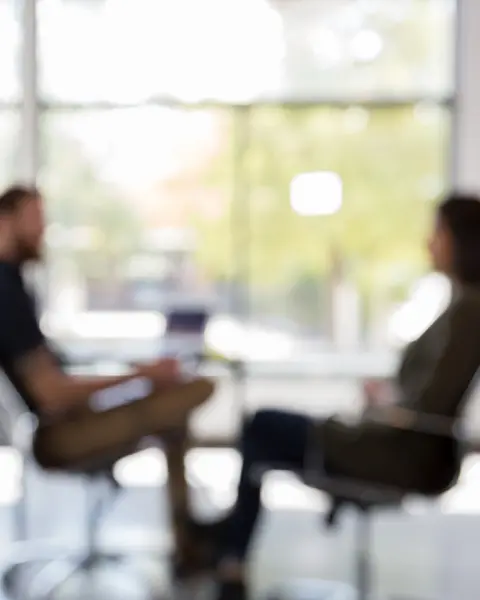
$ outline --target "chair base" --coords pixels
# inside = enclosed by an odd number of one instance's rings
[[[296,579],[277,587],[266,595],[265,600],[358,600],[360,594],[350,585],[342,582],[311,579]]]
[[[46,552],[39,552],[37,556],[31,555],[10,564],[1,576],[3,590],[8,600],[54,600],[56,592],[65,586],[75,578],[82,579],[81,584],[89,586],[96,581],[102,569],[119,565],[126,562],[133,557],[123,554],[98,552],[79,556],[72,552],[59,552],[54,556],[48,556]],[[135,578],[141,585],[142,589],[147,589],[148,585],[143,580],[143,576],[140,572],[134,573]],[[123,575],[124,568],[120,571]]]

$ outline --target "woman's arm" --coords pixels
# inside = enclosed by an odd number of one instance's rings
[[[432,343],[441,344],[441,348],[437,359],[431,367],[423,385],[414,391],[406,394],[401,403],[401,407],[418,412],[449,417],[457,416],[463,401],[480,367],[480,294],[473,292],[468,292],[450,308],[444,340],[433,339]]]

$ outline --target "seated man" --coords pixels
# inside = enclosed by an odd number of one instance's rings
[[[371,383],[365,387],[373,405],[360,422],[354,424],[332,419],[322,421],[281,411],[260,411],[245,426],[240,446],[243,462],[235,507],[227,520],[211,527],[211,538],[217,533],[219,552],[218,577],[220,583],[218,598],[222,600],[242,600],[246,597],[245,584],[245,559],[260,509],[260,483],[255,476],[255,466],[280,464],[295,471],[303,471],[307,464],[335,477],[350,478],[423,493],[440,493],[453,482],[458,468],[455,443],[452,437],[434,435],[409,429],[409,423],[416,413],[442,417],[448,424],[458,417],[467,391],[480,365],[480,200],[468,197],[452,197],[439,207],[430,249],[435,268],[450,278],[454,291],[451,305],[424,334],[406,350],[397,377],[392,384]]]
[[[68,375],[61,367],[61,360],[48,345],[39,327],[33,299],[27,290],[22,274],[22,267],[28,262],[40,260],[44,234],[43,201],[36,189],[14,187],[0,197],[0,365],[30,410],[37,415],[39,423],[34,440],[34,452],[39,463],[46,468],[85,469],[112,465],[114,461],[134,451],[141,440],[147,436],[161,436],[165,447],[169,469],[169,484],[174,516],[174,527],[179,561],[186,570],[197,554],[188,525],[187,487],[184,473],[187,421],[192,411],[206,401],[213,392],[213,384],[206,379],[182,380],[178,364],[171,360],[161,360],[138,366],[131,374],[118,377],[85,377]],[[105,402],[114,408],[96,410],[93,401]]]

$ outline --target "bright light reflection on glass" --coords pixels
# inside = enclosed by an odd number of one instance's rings
[[[341,178],[337,173],[331,172],[311,172],[300,174],[295,176],[291,183],[290,190],[290,197],[292,209],[298,214],[304,216],[321,216],[336,214],[341,208],[343,200],[343,186]]]
[[[423,278],[415,285],[410,297],[407,301],[395,311],[390,320],[388,326],[389,337],[394,344],[406,345],[416,339],[425,331],[446,308],[451,298],[451,287],[449,281],[442,275],[432,273]]]
[[[357,60],[363,62],[369,62],[378,58],[383,49],[383,42],[380,36],[376,31],[365,30],[360,32],[352,39],[350,47],[353,57]]]

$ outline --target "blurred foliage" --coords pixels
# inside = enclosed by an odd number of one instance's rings
[[[250,280],[257,286],[282,284],[295,286],[304,278],[325,276],[330,270],[332,250],[340,254],[349,274],[362,287],[370,288],[387,283],[395,288],[403,281],[408,282],[425,267],[424,244],[433,212],[434,201],[443,189],[449,120],[448,112],[436,106],[374,109],[313,107],[309,108],[257,107],[238,116],[238,128],[248,128],[248,140],[241,168],[237,170],[238,185],[244,196],[235,201],[249,205],[242,211],[233,207],[215,222],[203,222],[204,234],[200,236],[199,258],[208,268],[212,277],[228,276],[232,265],[225,260],[224,239],[231,226],[250,228],[245,238]],[[294,213],[290,201],[290,183],[297,173],[331,171],[340,174],[344,187],[344,203],[337,215],[306,217]],[[225,172],[219,165],[234,159],[231,150],[226,143],[223,154],[218,155],[211,165],[215,173]],[[214,185],[209,175],[207,185]]]
[[[93,165],[89,160],[80,144],[71,139],[52,134],[45,142],[43,152],[44,161],[41,171],[40,186],[47,191],[47,202],[48,219],[51,224],[60,225],[64,239],[70,238],[73,242],[71,246],[63,243],[61,252],[65,253],[70,252],[80,270],[94,278],[109,278],[122,275],[126,259],[139,249],[144,228],[140,220],[138,213],[122,192],[111,183],[100,180]],[[75,233],[86,233],[90,243],[76,245],[74,239]]]
[[[279,23],[283,38],[283,55],[270,58],[280,69],[279,89],[267,94],[280,100],[306,99],[311,105],[259,105],[248,108],[172,108],[172,113],[199,109],[210,113],[216,123],[211,135],[219,138],[208,151],[198,145],[198,165],[186,164],[176,175],[177,197],[158,172],[163,206],[171,202],[184,203],[186,224],[198,230],[195,263],[208,282],[246,281],[255,303],[267,312],[273,297],[300,323],[310,323],[327,293],[332,277],[332,256],[336,257],[341,277],[349,278],[367,299],[378,290],[392,301],[402,300],[409,285],[426,269],[424,246],[435,200],[444,188],[449,134],[449,110],[440,104],[452,87],[454,0],[299,0],[291,1],[272,0],[272,19]],[[44,175],[41,182],[48,191],[50,218],[68,229],[85,226],[96,229],[94,250],[77,250],[75,255],[85,272],[99,276],[121,272],[126,258],[139,249],[146,226],[127,191],[102,178],[100,160],[73,138],[51,130],[43,137]],[[341,212],[329,217],[302,217],[291,210],[289,185],[296,174],[329,170],[340,175],[345,190]],[[200,96],[210,80],[203,81],[201,68],[196,78]],[[382,106],[382,100],[404,98],[404,105]],[[194,133],[190,144],[181,139],[190,158],[196,142]],[[184,201],[198,187],[198,205]],[[332,99],[331,105],[314,106],[314,98]],[[208,197],[219,209],[203,210]],[[222,43],[228,47],[226,24]],[[248,20],[237,25],[249,28]]]
[[[434,201],[443,189],[449,130],[449,110],[433,104],[384,108],[348,107],[297,107],[263,106],[225,110],[207,109],[218,123],[213,129],[218,138],[214,152],[175,176],[179,180],[194,181],[201,191],[201,203],[186,211],[186,223],[197,230],[195,262],[207,282],[248,281],[251,308],[265,314],[271,313],[274,299],[280,315],[287,315],[307,327],[325,304],[331,279],[333,254],[340,263],[341,276],[353,281],[367,302],[380,290],[382,296],[396,302],[404,297],[408,287],[426,268],[424,246],[434,208]],[[77,141],[55,133],[45,138],[41,184],[48,192],[49,219],[69,231],[85,228],[95,231],[94,243],[89,250],[79,248],[71,251],[82,272],[96,278],[122,276],[126,259],[139,250],[149,224],[141,221],[141,212],[123,190],[99,176],[98,167]],[[344,188],[343,206],[336,215],[307,217],[294,213],[290,200],[290,183],[297,174],[327,170],[340,174]],[[221,199],[219,211],[207,211],[209,198]]]
[[[300,0],[283,2],[273,2],[278,6],[286,41],[284,65],[285,88],[294,91],[295,96],[312,100],[317,97],[338,99],[412,96],[417,97],[447,94],[453,87],[454,28],[455,0]]]

